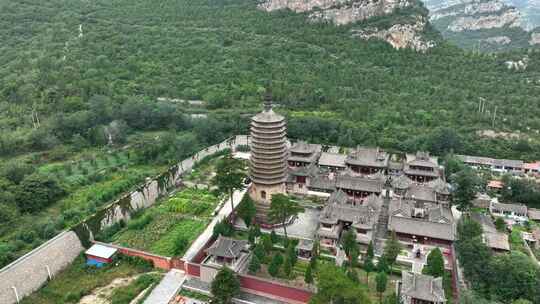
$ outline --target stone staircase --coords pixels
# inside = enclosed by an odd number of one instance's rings
[[[374,239],[374,243],[375,253],[381,254],[384,247],[384,243],[387,237],[388,233],[388,225],[389,211],[390,197],[386,195],[383,199],[383,203],[381,207],[381,211],[378,219],[375,237]]]

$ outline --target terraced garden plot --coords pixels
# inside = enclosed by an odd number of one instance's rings
[[[146,210],[136,218],[129,221],[125,227],[108,240],[123,246],[150,252],[156,254],[166,256],[178,256],[183,255],[189,246],[204,230],[206,226],[211,220],[211,214],[219,201],[217,197],[205,190],[200,190],[188,188],[176,194],[162,203]]]

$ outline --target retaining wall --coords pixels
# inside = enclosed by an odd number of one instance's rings
[[[132,192],[111,203],[68,231],[63,232],[34,250],[0,270],[0,304],[7,304],[17,303],[16,291],[20,300],[40,288],[49,278],[49,270],[52,277],[73,262],[76,257],[87,247],[91,245],[95,235],[105,228],[122,220],[129,220],[131,212],[152,206],[160,196],[168,194],[169,190],[180,183],[182,174],[191,170],[198,160],[227,148],[248,144],[248,136],[240,135],[226,140],[219,144],[204,149],[193,156],[172,167],[167,171],[142,185]],[[169,261],[168,266],[160,260],[156,260],[159,268],[166,267],[170,269],[172,264],[177,268],[185,266],[182,261]]]
[[[36,249],[0,270],[0,303],[5,304],[17,303],[17,294],[20,300],[38,289],[52,276],[52,277],[74,261],[77,257],[84,249],[79,239],[75,233],[71,231],[65,231],[53,238]]]

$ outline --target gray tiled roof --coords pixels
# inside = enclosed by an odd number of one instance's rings
[[[492,201],[490,204],[490,209],[495,209],[501,211],[505,211],[519,213],[526,215],[527,215],[527,206],[520,204],[510,204],[500,203]]]
[[[380,193],[384,185],[384,182],[378,179],[371,179],[364,177],[356,176],[352,176],[348,174],[343,174],[336,177],[336,187],[341,189],[345,189],[357,191],[364,191],[376,193]]]
[[[334,191],[336,188],[336,180],[334,179],[330,179],[326,176],[316,176],[311,178],[308,187],[311,189],[320,189],[330,191]]]
[[[422,185],[414,184],[410,186],[405,195],[406,198],[410,198],[412,199],[431,202],[437,202],[435,190],[430,187],[426,185]]]
[[[519,160],[499,159],[490,158],[486,157],[471,156],[467,155],[457,155],[457,157],[465,163],[474,165],[491,166],[500,166],[518,168],[523,168],[523,161]]]
[[[388,165],[389,157],[388,153],[383,151],[378,148],[370,148],[358,147],[349,154],[346,159],[347,164],[363,166],[369,167],[386,168]]]
[[[220,236],[209,248],[204,251],[210,255],[231,258],[235,258],[239,256],[241,251],[249,244],[248,241],[242,240],[238,240],[226,237]]]
[[[406,189],[410,187],[414,182],[408,177],[405,175],[402,175],[392,178],[391,182],[392,186],[393,187],[397,189]]]
[[[346,167],[345,163],[345,159],[348,157],[344,154],[343,154],[323,152],[320,157],[319,160],[319,165],[322,166],[337,167],[344,168]]]
[[[335,224],[341,221],[350,222],[355,226],[360,228],[371,229],[378,219],[378,215],[382,205],[382,199],[375,195],[373,195],[367,198],[362,205],[357,205],[349,204],[347,196],[343,191],[337,189],[331,196],[328,203],[320,214],[320,223]]]
[[[390,219],[389,217],[388,229],[401,233],[422,236],[439,239],[453,241],[455,238],[455,227],[452,214],[450,209],[441,205],[429,208],[417,208],[416,202],[411,200],[400,200],[391,201],[389,209]],[[413,213],[418,211],[424,213],[424,218],[413,217]]]
[[[437,179],[430,181],[427,185],[436,191],[437,193],[445,195],[449,195],[450,194],[449,187],[448,183],[447,183],[443,180],[441,178],[437,178]]]
[[[442,278],[435,278],[431,276],[422,274],[415,273],[408,271],[402,271],[402,284],[401,291],[403,295],[409,296],[416,299],[427,301],[436,302],[446,302],[442,281]]]
[[[411,166],[415,166],[428,167],[434,168],[438,167],[438,161],[437,157],[430,156],[428,152],[424,152],[420,151],[415,154],[406,154],[406,161],[407,165]]]
[[[540,211],[539,209],[529,208],[528,211],[528,215],[529,219],[534,220],[540,220]]]
[[[290,149],[288,150],[293,153],[306,154],[311,154],[319,152],[322,150],[322,146],[317,144],[310,144],[304,141],[299,141],[295,143],[294,143]]]

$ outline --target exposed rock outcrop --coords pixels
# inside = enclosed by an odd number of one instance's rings
[[[492,44],[506,45],[512,42],[511,38],[507,36],[493,36],[495,37],[490,37],[482,40],[482,41],[487,43]]]
[[[540,44],[540,33],[531,33],[531,36],[529,42],[530,45],[535,45]]]
[[[369,28],[353,30],[353,36],[366,40],[373,38],[381,39],[387,42],[395,48],[395,49],[410,48],[420,52],[424,52],[436,45],[434,41],[427,40],[421,35],[427,22],[422,17],[418,17],[416,22],[411,24],[395,24],[387,29],[378,29],[373,27]]]
[[[522,71],[527,69],[529,62],[529,58],[530,57],[526,56],[520,60],[516,61],[506,61],[505,63],[506,67],[510,70]]]
[[[500,13],[491,14],[487,15],[471,16],[459,17],[452,22],[447,28],[451,31],[456,32],[496,28],[511,27],[519,27],[519,12],[515,9],[508,9],[499,14]]]
[[[267,0],[259,4],[259,8],[269,12],[274,10],[287,9],[297,12],[307,12],[312,20],[317,21],[328,21],[338,25],[348,24],[367,20],[372,17],[388,15],[393,13],[396,9],[405,8],[414,5],[416,5],[413,0]],[[352,35],[366,40],[372,38],[382,39],[390,44],[396,49],[409,48],[423,52],[435,45],[434,41],[427,41],[421,36],[426,26],[427,18],[421,15],[411,17],[407,22],[395,23],[390,22],[383,27],[370,27],[366,24],[364,28],[358,28],[351,30]]]
[[[310,17],[316,20],[327,20],[339,25],[347,24],[365,20],[371,17],[384,15],[392,13],[396,8],[403,8],[411,5],[410,0],[318,0],[269,0],[260,4],[259,7],[267,11],[272,11],[282,9],[290,9],[296,12],[311,12]]]

